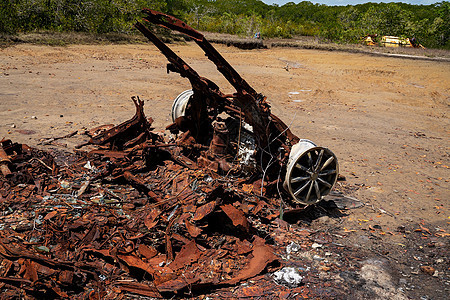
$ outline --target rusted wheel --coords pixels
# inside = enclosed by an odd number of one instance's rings
[[[181,116],[184,116],[185,114],[186,107],[188,103],[190,98],[193,94],[193,90],[186,90],[177,96],[174,101],[172,107],[172,121],[175,122],[175,118],[176,119]]]

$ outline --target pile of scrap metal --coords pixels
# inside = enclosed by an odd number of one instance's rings
[[[0,161],[0,291],[6,298],[22,297],[23,293],[38,298],[48,297],[110,299],[129,293],[157,298],[203,294],[208,291],[232,286],[263,273],[275,271],[284,265],[276,253],[289,242],[288,235],[294,235],[301,249],[312,249],[308,231],[286,232],[287,223],[280,219],[280,207],[283,194],[291,195],[292,202],[283,205],[314,204],[331,190],[338,176],[337,159],[331,151],[296,137],[282,121],[272,114],[264,96],[255,92],[201,35],[175,18],[150,10],[145,10],[147,21],[179,31],[192,37],[238,92],[232,95],[224,95],[213,82],[200,76],[140,22],[135,26],[157,46],[169,61],[168,70],[177,72],[190,81],[193,90],[184,92],[175,100],[172,110],[173,123],[167,127],[172,133],[170,140],[151,129],[152,119],[144,116],[144,101],[133,97],[136,113],[133,118],[117,126],[103,126],[89,130],[90,140],[79,147],[71,162],[61,166],[55,163],[60,157],[6,140],[1,142]],[[266,288],[252,291],[275,297],[288,294],[292,287],[278,286],[269,278],[258,277],[265,280]],[[338,290],[318,283],[317,298],[332,297]],[[299,286],[294,294],[313,292]],[[316,272],[305,272],[300,275],[308,280]],[[314,265],[306,265],[301,270],[310,270]],[[82,150],[88,145],[95,150]]]

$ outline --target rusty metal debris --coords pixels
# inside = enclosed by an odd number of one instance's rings
[[[20,297],[23,293],[36,298],[49,297],[91,299],[112,299],[127,293],[156,298],[193,296],[216,291],[224,297],[229,293],[223,290],[251,278],[266,281],[262,286],[271,286],[272,298],[290,294],[283,286],[276,286],[272,279],[261,275],[280,268],[280,252],[272,246],[281,235],[289,235],[289,225],[280,218],[280,207],[294,208],[295,203],[314,204],[331,190],[338,176],[337,159],[331,151],[295,136],[286,124],[271,113],[268,101],[248,84],[201,34],[175,18],[150,10],[144,10],[147,21],[184,33],[194,39],[236,90],[235,94],[225,96],[212,81],[200,76],[141,23],[135,25],[170,60],[167,69],[178,73],[190,81],[193,90],[181,94],[175,101],[172,111],[173,123],[166,128],[173,134],[168,138],[151,129],[152,120],[144,115],[144,101],[132,97],[137,113],[129,120],[116,126],[108,125],[89,130],[90,140],[80,146],[64,165],[57,164],[52,154],[6,140],[1,141],[0,164],[3,174],[0,178],[1,229],[0,234],[0,289],[7,298]],[[248,289],[241,289],[231,297],[268,295],[264,288]],[[310,247],[309,232],[301,232],[296,238],[303,241],[302,247]],[[308,290],[298,286],[296,293],[308,296]],[[293,201],[281,203],[291,195]],[[96,149],[84,150],[87,144]]]
[[[5,151],[3,147],[4,142],[6,145],[6,141],[1,141],[0,144],[0,169],[3,175],[3,176],[7,177],[7,176],[11,175],[11,170],[10,172],[9,166],[11,163],[11,161]]]

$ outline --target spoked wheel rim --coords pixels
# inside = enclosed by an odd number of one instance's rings
[[[307,150],[303,153],[294,161],[289,163],[287,177],[288,190],[293,198],[294,202],[305,204],[312,204],[321,200],[323,196],[328,194],[331,190],[336,182],[338,174],[338,164],[336,156],[329,149],[321,147],[314,147]]]
[[[171,114],[173,123],[176,119],[181,116],[184,116],[185,114],[186,107],[190,99],[190,98],[193,94],[193,90],[192,89],[190,90],[186,90],[179,94],[175,99],[172,105]]]

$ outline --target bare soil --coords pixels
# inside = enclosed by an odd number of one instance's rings
[[[289,125],[295,134],[332,150],[339,157],[340,173],[346,180],[337,184],[339,189],[365,203],[363,208],[347,211],[342,216],[326,219],[298,220],[309,226],[323,226],[324,230],[333,230],[339,243],[375,252],[394,265],[393,286],[385,289],[398,288],[398,293],[416,299],[444,299],[449,292],[449,165],[449,147],[450,63],[372,56],[364,54],[285,48],[244,50],[217,44],[217,49],[256,90],[267,96],[272,106],[272,111]],[[88,138],[81,134],[84,130],[104,124],[118,124],[134,115],[134,107],[129,97],[136,95],[145,100],[146,115],[153,117],[156,129],[163,130],[171,121],[170,116],[173,99],[181,92],[190,88],[189,82],[176,74],[166,72],[166,60],[153,45],[72,45],[64,47],[54,47],[19,44],[0,50],[0,137],[42,148],[55,148],[68,151]],[[215,81],[225,93],[234,91],[194,43],[170,46],[178,54],[201,75]],[[80,133],[72,138],[59,140],[52,145],[38,145],[43,139],[62,136],[75,131]],[[430,275],[420,271],[421,264],[431,266],[437,271]],[[371,274],[368,270],[363,277]]]

